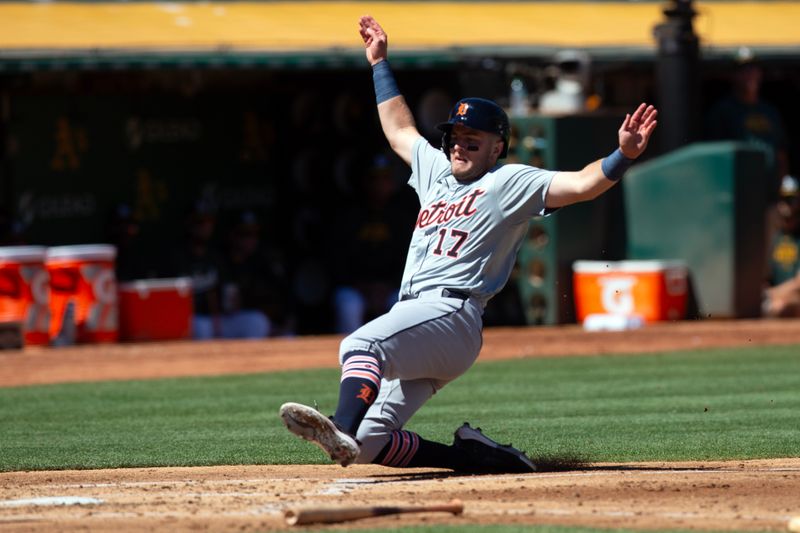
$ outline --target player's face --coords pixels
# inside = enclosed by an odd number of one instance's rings
[[[450,139],[449,152],[451,164],[451,171],[454,177],[460,181],[469,181],[478,178],[495,165],[502,148],[502,140],[498,135],[466,127],[457,123],[452,130]]]

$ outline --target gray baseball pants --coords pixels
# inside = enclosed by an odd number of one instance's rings
[[[344,339],[340,346],[340,365],[344,354],[355,351],[367,351],[382,360],[383,376],[377,398],[368,410],[359,427],[356,437],[361,443],[361,452],[355,462],[370,463],[389,441],[392,432],[401,429],[417,410],[438,390],[465,372],[477,359],[482,343],[482,306],[476,299],[444,296],[442,288],[421,293],[418,298],[399,301],[388,313],[366,324]]]

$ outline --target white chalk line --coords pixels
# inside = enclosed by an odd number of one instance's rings
[[[203,512],[149,511],[107,511],[93,512],[90,518],[120,518],[139,517],[154,518],[177,517],[246,517],[248,518],[256,516],[283,516],[283,508],[273,508],[270,506],[260,506],[248,509],[235,511],[217,510]]]
[[[310,495],[321,495],[325,496],[336,495],[341,495],[349,493],[359,489],[361,485],[365,485],[382,483],[384,481],[374,478],[342,478],[326,484],[324,484],[317,490],[310,493]]]
[[[52,496],[50,497],[42,497],[6,500],[0,501],[0,507],[10,508],[34,506],[60,506],[83,505],[95,505],[105,503],[100,499],[88,497],[68,496]]]
[[[283,508],[275,509],[265,506],[239,511],[211,511],[204,513],[157,511],[92,511],[91,515],[77,514],[72,517],[62,517],[58,520],[80,519],[82,520],[103,519],[138,518],[154,518],[158,519],[182,517],[198,518],[217,517],[235,518],[270,517],[283,517]],[[18,514],[6,517],[0,516],[0,523],[37,520],[35,521],[51,521],[48,517],[38,514]]]
[[[4,500],[0,500],[0,508],[39,507],[55,507],[75,505],[98,505],[107,503],[116,505],[126,501],[125,494],[114,494],[107,500],[91,497],[69,496],[57,496]],[[193,492],[176,494],[170,501],[181,501],[187,499],[208,499],[236,498],[243,499],[264,499],[270,497],[264,493],[254,492]],[[153,498],[163,499],[163,493],[152,493]],[[149,501],[138,498],[137,501]]]

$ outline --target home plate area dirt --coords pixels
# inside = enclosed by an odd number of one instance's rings
[[[336,525],[313,526],[328,529],[353,529],[445,524],[550,524],[651,529],[784,530],[793,513],[799,513],[798,492],[800,485],[800,459],[734,462],[603,464],[572,472],[486,476],[461,476],[432,469],[396,470],[372,466],[260,466],[7,473],[0,475],[0,528],[4,531],[269,531],[299,529],[285,524],[284,511],[312,506],[336,507],[358,505],[417,505],[461,500],[465,506],[462,516],[439,513],[407,514],[367,519]]]
[[[465,504],[462,516],[439,513],[406,514],[309,527],[314,530],[342,530],[448,524],[456,526],[469,524],[566,525],[621,528],[762,531],[785,531],[792,516],[800,515],[800,458],[766,460],[676,463],[594,464],[574,471],[515,475],[467,476],[434,469],[397,470],[374,466],[352,466],[345,469],[330,465],[163,468],[0,473],[0,531],[269,531],[304,529],[286,524],[284,511],[314,506],[337,507],[360,505],[394,506],[445,503],[457,498]],[[335,366],[337,337],[238,343],[170,343],[74,347],[61,350],[33,349],[0,357],[4,368],[0,387],[46,383],[270,371],[278,369]],[[566,356],[576,354],[627,353],[739,345],[800,344],[800,320],[679,323],[645,328],[638,331],[585,333],[576,327],[487,330],[481,360],[537,356]]]

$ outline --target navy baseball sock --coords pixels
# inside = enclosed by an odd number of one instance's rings
[[[458,471],[467,469],[469,465],[469,459],[461,449],[424,439],[415,433],[403,430],[392,432],[390,440],[372,462],[386,466],[403,468],[422,467],[429,467],[446,468]]]
[[[350,352],[344,356],[341,376],[338,405],[333,419],[340,428],[351,435],[355,435],[360,424],[368,409],[376,399],[380,385],[382,374],[381,365],[376,356],[367,352]]]

